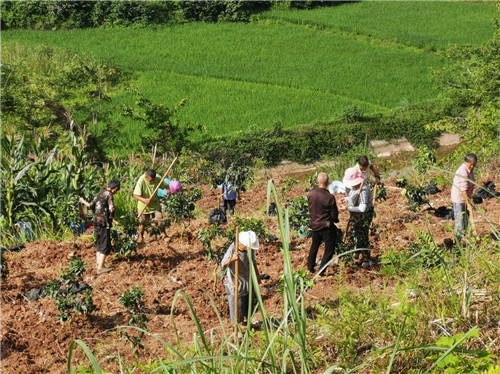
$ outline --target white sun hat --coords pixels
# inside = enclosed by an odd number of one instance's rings
[[[360,171],[353,167],[354,168],[348,168],[345,172],[344,178],[343,179],[343,183],[346,187],[351,188],[360,184],[365,180],[365,178],[364,174]]]
[[[244,231],[239,233],[239,242],[244,245],[254,250],[258,249],[260,245],[256,235],[255,232],[251,231]]]

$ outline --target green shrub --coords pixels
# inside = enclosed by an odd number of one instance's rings
[[[53,280],[47,284],[47,294],[51,297],[55,297],[56,301],[56,307],[60,313],[55,317],[64,322],[74,313],[89,314],[98,309],[93,302],[92,293],[92,289],[85,289],[82,294],[77,292],[82,285],[85,269],[85,263],[79,256],[73,256],[68,267],[61,273],[60,278],[61,282],[59,283]]]
[[[131,313],[131,318],[128,323],[129,325],[137,327],[143,330],[147,330],[148,318],[147,319],[145,304],[143,300],[144,295],[140,285],[127,290],[120,296],[119,300],[120,304],[126,308]],[[124,330],[121,331],[121,336],[125,338],[130,344],[131,349],[136,351],[135,352],[136,357],[138,357],[138,349],[142,349],[145,347],[141,342],[144,335],[144,331],[138,331],[137,335],[131,334]]]
[[[300,236],[305,237],[309,237],[311,233],[310,222],[310,216],[308,208],[308,199],[306,195],[300,197],[296,197],[287,204],[289,211],[289,219],[290,227],[298,232]]]

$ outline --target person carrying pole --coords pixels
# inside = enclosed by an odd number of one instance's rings
[[[465,156],[463,164],[456,171],[451,191],[451,200],[453,204],[453,208],[455,224],[455,237],[457,242],[459,242],[463,239],[469,220],[469,214],[472,214],[472,210],[471,199],[473,194],[475,177],[474,176],[474,170],[477,164],[477,157],[475,153],[470,153]],[[471,218],[470,223],[474,231],[475,229],[473,220]]]
[[[224,284],[228,298],[230,316],[232,324],[247,323],[249,318],[248,311],[252,309],[252,301],[249,296],[251,284],[251,266],[254,267],[259,285],[262,282],[255,258],[255,253],[254,251],[258,249],[260,245],[255,232],[251,231],[238,232],[237,241],[233,242],[227,250],[221,262],[223,269],[227,268],[227,272],[224,278]],[[247,249],[251,247],[251,259]],[[238,278],[236,283],[236,275]]]
[[[355,249],[361,249],[354,253],[355,264],[360,265],[364,268],[368,268],[372,264],[369,247],[369,232],[374,213],[373,196],[368,183],[365,178],[364,174],[354,168],[348,168],[345,173],[343,182],[350,190],[347,200],[350,217],[347,225],[345,237],[346,241],[345,246],[346,250]]]
[[[169,186],[165,181],[165,179],[178,157],[176,157],[163,177],[157,177],[155,169],[147,169],[145,173],[139,178],[133,192],[133,196],[138,202],[138,217],[140,224],[138,230],[138,242],[143,242],[144,238],[144,222],[154,222],[159,226],[163,217],[160,203],[157,192],[159,188],[165,188],[168,195],[170,193]]]

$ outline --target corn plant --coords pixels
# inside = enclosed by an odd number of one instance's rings
[[[2,200],[2,214],[5,218],[5,229],[12,230],[17,216],[23,209],[19,202],[23,197],[25,189],[21,182],[28,172],[33,166],[35,162],[26,162],[24,147],[24,138],[9,134],[2,136],[1,143],[2,154],[1,161],[1,166],[2,192],[1,196]]]

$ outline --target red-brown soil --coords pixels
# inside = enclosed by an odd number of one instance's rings
[[[119,356],[127,363],[136,361],[126,341],[120,341],[119,331],[112,328],[129,324],[130,315],[118,301],[123,292],[136,285],[141,285],[149,319],[148,330],[172,345],[176,344],[175,327],[185,345],[192,344],[195,326],[186,303],[181,296],[171,308],[175,292],[181,289],[187,293],[204,330],[222,329],[207,294],[211,296],[225,321],[225,328],[229,330],[229,315],[224,288],[216,273],[220,270],[214,262],[208,259],[197,236],[198,229],[208,226],[208,212],[216,206],[215,192],[204,187],[202,200],[198,202],[199,217],[188,227],[188,235],[182,235],[182,225],[168,228],[168,240],[148,240],[131,259],[109,257],[108,264],[113,270],[97,277],[95,269],[95,249],[89,239],[78,238],[76,242],[78,248],[74,250],[72,242],[39,241],[26,244],[26,248],[17,253],[6,253],[10,273],[1,285],[1,373],[66,373],[69,343],[75,339],[81,339],[89,346],[100,362],[101,366],[111,372],[119,372],[119,367],[115,359],[106,359],[106,355]],[[374,221],[377,230],[370,240],[376,257],[390,247],[404,250],[416,239],[418,230],[430,231],[439,245],[452,237],[453,221],[438,218],[423,210],[416,213],[407,210],[407,200],[395,186],[395,178],[385,181],[388,191],[388,200],[376,205],[377,216]],[[57,310],[53,299],[43,298],[30,303],[24,299],[23,293],[33,288],[39,288],[52,279],[58,279],[62,269],[67,266],[72,253],[80,255],[87,264],[85,281],[93,287],[93,299],[99,311],[89,316],[76,316],[63,323],[56,320]],[[263,280],[260,288],[268,314],[281,316],[281,298],[276,289],[283,266],[279,240],[268,244],[263,243],[256,254],[259,271],[270,275],[270,280]],[[267,181],[261,179],[253,188],[242,194],[242,199],[237,206],[236,214],[241,217],[265,218],[269,233],[279,236],[276,217],[264,217]],[[341,270],[345,273],[344,288],[359,289],[386,282],[385,276],[378,273],[379,265],[366,270],[348,265]],[[306,293],[306,303],[326,302],[336,300],[338,287],[334,277],[317,279],[314,288]],[[305,269],[310,239],[294,238],[291,244],[294,269]],[[165,356],[163,346],[150,336],[142,339],[147,348],[141,353],[140,362]],[[499,199],[489,199],[478,207],[489,220],[498,224],[500,220]],[[441,187],[443,191],[429,198],[435,208],[443,205],[450,206],[449,187]],[[481,235],[490,231],[480,213],[476,212],[477,229]],[[80,349],[76,349],[73,363],[89,366],[88,361]],[[284,173],[268,173],[267,177],[274,177],[279,188]],[[295,187],[289,196],[303,195],[304,184]],[[344,207],[341,212],[340,227],[345,228],[347,214]],[[496,185],[500,185],[498,174],[480,181],[492,180]],[[330,275],[339,270],[338,265],[327,270]],[[318,254],[318,261],[323,253],[323,246]]]

